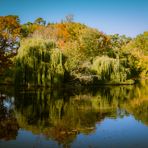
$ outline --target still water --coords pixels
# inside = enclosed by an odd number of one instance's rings
[[[47,89],[15,89],[11,87],[0,86],[0,148],[52,148],[61,147],[69,148],[67,147],[77,148],[81,147],[85,148],[123,148],[148,148],[148,81],[141,81],[141,83],[136,85],[120,86],[107,86],[97,87],[90,89],[76,90],[78,89],[64,89],[60,90],[54,89],[53,90]]]

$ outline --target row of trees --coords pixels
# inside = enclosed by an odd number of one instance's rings
[[[125,36],[119,36],[118,34],[112,35],[107,35],[97,30],[80,23],[73,22],[73,17],[69,16],[66,20],[59,23],[48,23],[46,26],[46,21],[41,18],[37,18],[33,23],[29,22],[25,24],[20,24],[19,17],[15,16],[1,16],[0,20],[0,73],[2,78],[17,84],[26,85],[41,85],[48,86],[54,83],[71,82],[79,82],[83,84],[106,83],[133,83],[132,79],[147,75],[148,71],[148,32],[142,34],[133,39]]]

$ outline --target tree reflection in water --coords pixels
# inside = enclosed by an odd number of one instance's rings
[[[42,134],[49,138],[53,139],[63,144],[67,144],[72,142],[76,137],[79,133],[88,134],[94,132],[96,127],[96,123],[99,123],[106,118],[115,118],[120,117],[127,116],[131,114],[138,120],[139,120],[148,126],[148,91],[147,82],[143,81],[140,85],[116,86],[110,86],[95,88],[93,90],[84,90],[79,92],[71,90],[68,91],[64,90],[54,90],[44,89],[16,90],[14,94],[6,91],[1,90],[1,94],[6,94],[0,96],[0,139],[4,139],[7,140],[16,138],[19,127],[26,130],[31,131],[35,134]],[[14,95],[14,101],[12,98]],[[12,105],[5,105],[10,104]]]

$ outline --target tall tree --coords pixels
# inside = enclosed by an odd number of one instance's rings
[[[0,74],[3,70],[3,69],[10,65],[11,61],[10,62],[10,57],[11,57],[16,54],[17,50],[19,46],[20,34],[20,30],[21,30],[19,18],[18,16],[14,16],[10,15],[8,16],[0,16]]]

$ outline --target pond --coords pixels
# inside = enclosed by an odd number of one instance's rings
[[[135,85],[109,86],[103,86],[86,89],[48,89],[21,89],[5,86],[0,86],[0,148],[43,148],[52,147],[50,148],[63,147],[67,148],[70,147],[75,148],[79,147],[98,148],[98,147],[105,148],[126,148],[133,148],[131,147],[148,148],[148,81],[144,80],[140,83]]]

